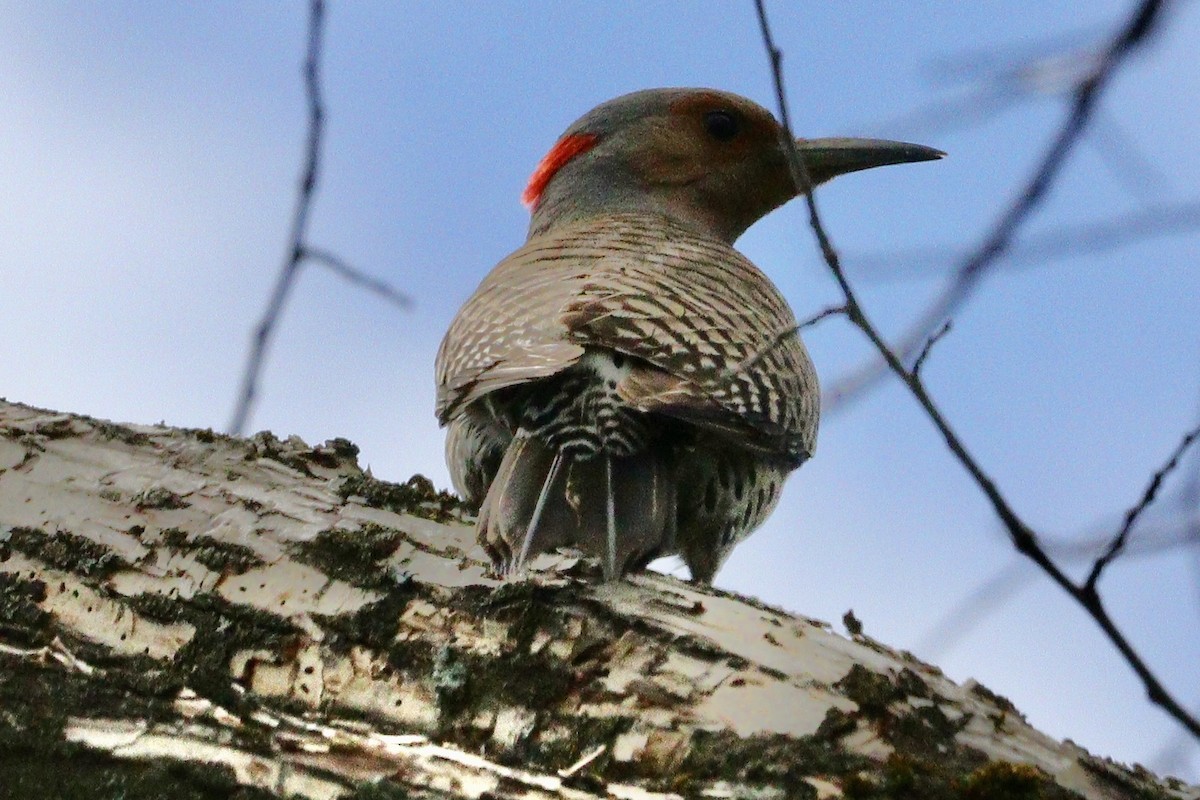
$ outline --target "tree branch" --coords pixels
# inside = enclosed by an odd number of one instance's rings
[[[1105,252],[1152,237],[1194,233],[1200,230],[1200,199],[1175,203],[1153,205],[1143,209],[1093,221],[1069,224],[1030,236],[1014,243],[999,261],[1008,266],[1040,266],[1051,260]],[[852,254],[847,259],[851,274],[859,278],[881,281],[933,275],[965,257],[945,245],[877,253]]]
[[[288,250],[263,315],[253,335],[251,349],[245,365],[237,405],[227,430],[236,436],[243,433],[258,391],[258,382],[266,351],[285,302],[293,286],[304,257],[304,240],[317,181],[324,115],[319,76],[324,10],[323,0],[310,0],[307,55],[303,68],[308,106],[308,127],[304,166],[293,218]]]
[[[286,255],[263,314],[253,334],[250,350],[245,363],[236,406],[228,427],[230,434],[241,435],[244,431],[258,393],[259,380],[267,350],[286,301],[306,260],[313,260],[329,268],[336,274],[383,297],[401,308],[411,307],[411,299],[388,285],[353,268],[327,250],[315,248],[306,243],[306,234],[319,174],[321,148],[325,112],[321,93],[320,72],[323,36],[324,0],[311,0],[309,8],[308,42],[303,71],[308,109],[308,124],[304,163]]]
[[[1174,471],[1189,448],[1200,436],[1200,424],[1183,436],[1167,461],[1151,478],[1140,500],[1127,511],[1121,529],[1111,541],[1103,555],[1096,559],[1084,586],[1086,592],[1095,593],[1097,583],[1103,571],[1124,549],[1130,532],[1141,515],[1155,500],[1164,479]]]
[[[920,786],[929,796],[949,797],[1016,776],[1030,797],[1165,797],[1172,786],[1144,771],[1124,768],[1033,729],[1011,703],[975,683],[955,684],[936,667],[863,636],[848,641],[823,623],[648,571],[604,585],[596,564],[565,553],[543,555],[523,581],[497,582],[457,501],[418,476],[401,485],[374,479],[357,462],[353,443],[337,439],[315,447],[263,433],[248,439],[149,425],[127,426],[0,401],[0,466],[1,491],[0,526],[0,796],[114,797],[126,786],[139,797],[401,797],[481,800],[676,800],[724,797],[794,798],[891,785],[897,759],[923,763]],[[931,730],[929,713],[962,723]],[[1010,752],[1020,752],[1024,773],[1013,773]],[[929,699],[918,708],[900,700],[912,694]]]
[[[335,254],[325,249],[306,245],[302,252],[302,257],[327,268],[336,275],[375,294],[384,300],[403,310],[412,309],[413,301],[408,295],[398,290],[386,282],[365,273],[348,264]]]
[[[944,443],[980,488],[1005,527],[1016,549],[1039,566],[1050,578],[1087,611],[1142,682],[1151,701],[1162,708],[1199,739],[1200,723],[1169,693],[1109,616],[1100,597],[1089,584],[1077,585],[1041,550],[1034,531],[1013,509],[990,476],[972,456],[927,391],[917,372],[905,368],[902,358],[909,356],[908,349],[892,350],[861,307],[820,219],[805,167],[794,142],[783,85],[782,52],[774,43],[762,0],[754,0],[765,48],[769,58],[780,112],[783,142],[795,183],[803,189],[811,225],[828,268],[845,297],[847,316],[874,346],[887,370],[899,377],[942,436]],[[1100,69],[1080,89],[1071,119],[1056,139],[1042,167],[1018,202],[1005,213],[976,255],[960,273],[960,280],[972,284],[1009,244],[1018,227],[1048,191],[1067,152],[1082,129],[1097,94],[1120,59],[1146,37],[1163,6],[1162,0],[1144,0],[1109,50]]]
[[[899,339],[894,348],[903,360],[910,359],[935,328],[957,311],[972,295],[979,282],[990,272],[1012,245],[1019,230],[1045,198],[1092,116],[1098,99],[1128,55],[1147,40],[1165,5],[1165,0],[1143,0],[1124,27],[1108,47],[1095,70],[1079,84],[1068,116],[1024,188],[1001,215],[981,245],[959,268],[951,281],[918,319]],[[829,408],[848,402],[876,385],[890,370],[884,359],[874,359],[836,383],[822,404]],[[779,63],[776,56],[771,54],[772,65]]]
[[[768,343],[742,361],[725,369],[721,378],[726,380],[743,373],[754,366],[787,339],[831,316],[842,314],[846,314],[846,307],[842,305],[828,307],[797,324],[780,330]]]
[[[921,369],[925,361],[928,357],[934,345],[943,337],[950,332],[952,325],[951,321],[947,320],[938,330],[929,337],[913,364],[911,371],[913,375],[919,375]]]

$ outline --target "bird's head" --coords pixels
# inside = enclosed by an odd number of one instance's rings
[[[572,124],[538,165],[521,199],[532,209],[531,237],[557,224],[605,213],[640,211],[661,213],[731,243],[758,219],[799,194],[787,163],[782,127],[767,110],[744,97],[716,90],[667,88],[635,92],[603,103]],[[796,140],[813,186],[842,174],[878,166],[941,158],[943,152],[919,145],[875,139],[830,138]]]

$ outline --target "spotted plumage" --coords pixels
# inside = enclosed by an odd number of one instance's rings
[[[489,274],[455,317],[437,356],[437,417],[448,427],[447,460],[457,489],[480,507],[479,539],[499,569],[511,574],[538,552],[569,544],[601,558],[609,577],[640,567],[656,555],[681,554],[696,580],[709,581],[733,546],[762,522],[777,502],[785,476],[813,454],[820,411],[817,379],[786,302],[766,276],[731,246],[749,224],[796,194],[780,142],[780,129],[768,112],[741,97],[704,89],[637,92],[598,107],[570,128],[538,167],[524,196],[534,209],[528,241]],[[857,168],[936,157],[929,148],[868,140],[800,140],[799,145],[817,181]]]

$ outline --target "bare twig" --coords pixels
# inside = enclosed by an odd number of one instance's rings
[[[943,72],[958,81],[969,80],[974,85],[950,98],[938,100],[870,127],[889,132],[906,131],[909,136],[965,128],[991,118],[1029,99],[1060,95],[1073,90],[1095,67],[1101,53],[1093,42],[1083,45],[1076,41],[1068,43],[1060,42],[1043,42],[1034,55],[1027,51],[1015,56],[992,56],[987,64],[979,55],[959,58],[944,64],[957,63],[956,67],[946,67]]]
[[[967,449],[927,391],[918,375],[903,366],[909,351],[890,347],[861,307],[820,220],[807,175],[792,133],[783,86],[782,53],[774,44],[762,0],[754,0],[765,46],[770,60],[783,130],[782,140],[795,183],[804,190],[811,225],[827,265],[846,300],[846,315],[873,344],[889,371],[899,377],[942,436],[944,443],[980,488],[1004,526],[1017,550],[1038,565],[1046,574],[1085,609],[1142,682],[1151,701],[1159,706],[1200,739],[1200,723],[1169,693],[1108,614],[1098,593],[1089,584],[1077,585],[1041,549],[1034,531],[1015,511],[994,482]],[[1070,121],[1058,137],[1039,173],[1015,205],[1006,212],[964,274],[976,276],[1004,250],[1018,226],[1049,188],[1063,159],[1082,127],[1097,93],[1121,58],[1148,35],[1162,8],[1164,0],[1143,0],[1111,47],[1100,69],[1079,91],[1079,101]]]
[[[1176,513],[1185,520],[1183,535],[1184,540],[1200,544],[1200,453],[1193,452],[1192,456],[1183,480],[1176,505]],[[1194,590],[1197,594],[1197,599],[1200,599],[1200,547],[1193,548],[1191,562]]]
[[[888,122],[881,130],[931,131],[958,128],[993,117],[1001,111],[1033,98],[1058,97],[1074,93],[1080,84],[1093,74],[1102,61],[1106,50],[1092,34],[1089,43],[1051,46],[1045,41],[1039,46],[1037,55],[1026,54],[1018,58],[998,59],[989,67],[984,66],[976,55],[974,67],[962,59],[954,78],[973,80],[975,85],[971,90]],[[1125,135],[1117,123],[1097,112],[1093,116],[1088,138],[1113,177],[1133,193],[1144,197],[1151,185],[1169,185],[1168,177],[1146,157],[1131,138]]]
[[[770,341],[746,358],[736,364],[725,369],[722,375],[723,380],[727,380],[746,371],[754,366],[787,339],[831,316],[845,313],[847,308],[843,305],[828,307],[797,324],[781,330],[774,335]]]
[[[934,345],[951,330],[952,324],[952,320],[946,320],[942,327],[929,337],[913,364],[911,371],[914,376],[918,376],[925,361],[929,355]]]
[[[845,314],[846,310],[845,304],[827,307],[794,326],[784,333],[776,337],[781,340],[790,334],[794,334],[813,326],[819,322],[831,316]]]
[[[1107,168],[1110,176],[1130,194],[1147,204],[1152,203],[1155,196],[1173,190],[1171,177],[1144,153],[1132,136],[1126,133],[1114,116],[1103,110],[1096,110],[1087,140]]]
[[[1025,560],[1012,562],[979,585],[965,597],[955,602],[952,609],[931,625],[915,647],[916,652],[933,654],[954,644],[976,624],[1026,586],[1038,573],[1025,569]],[[1192,511],[1195,503],[1185,505],[1183,512],[1155,525],[1148,525],[1143,519],[1138,526],[1138,535],[1129,541],[1121,552],[1122,559],[1159,555],[1172,549],[1187,548],[1194,550],[1200,542],[1200,515]],[[1039,545],[1048,555],[1067,562],[1092,562],[1109,546],[1113,537],[1111,524],[1104,524],[1102,534],[1098,528],[1082,538],[1059,539],[1039,533]],[[1187,504],[1185,493],[1180,493],[1180,504]]]
[[[931,57],[925,64],[924,71],[932,80],[945,84],[950,83],[993,81],[999,76],[1011,76],[1010,81],[1015,80],[1021,72],[1029,73],[1029,65],[1044,64],[1057,61],[1064,64],[1086,59],[1088,53],[1096,53],[1100,41],[1110,33],[1105,25],[1094,23],[1084,28],[1041,36],[1036,42],[1020,41],[1005,45],[990,45],[972,50],[960,50],[951,54]]]
[[[1051,260],[1104,252],[1152,237],[1200,231],[1200,199],[1180,203],[1162,204],[1096,221],[1070,224],[1027,237],[1013,244],[1000,260],[1007,266],[1042,266]],[[853,274],[875,281],[896,278],[923,277],[940,271],[965,257],[948,247],[909,249],[885,253],[848,256],[846,260]]]
[[[258,393],[258,384],[267,349],[287,298],[304,263],[309,260],[322,264],[341,276],[380,295],[399,306],[406,308],[412,303],[406,296],[381,281],[370,277],[351,267],[328,251],[306,244],[306,233],[318,179],[324,116],[320,79],[321,53],[323,37],[324,0],[310,0],[307,50],[303,70],[308,110],[308,127],[304,163],[286,255],[262,316],[255,329],[243,373],[237,404],[228,427],[229,432],[235,435],[243,434]]]
[[[1038,571],[1028,568],[1026,560],[1016,557],[973,589],[964,597],[957,599],[942,616],[934,621],[916,644],[914,650],[926,657],[935,657],[957,643],[983,620],[1028,586],[1038,575]]]
[[[342,278],[375,294],[400,309],[407,310],[413,306],[412,299],[386,282],[362,272],[351,266],[330,251],[320,248],[304,245],[301,257],[326,267]]]
[[[1138,535],[1128,540],[1121,552],[1122,559],[1158,555],[1174,550],[1188,549],[1200,551],[1200,513],[1193,509],[1187,511],[1176,509],[1155,517],[1153,521],[1139,519],[1137,529]],[[1110,545],[1115,535],[1113,531],[1115,526],[1110,525],[1094,525],[1076,537],[1053,538],[1045,534],[1041,535],[1039,541],[1043,549],[1053,557],[1066,561],[1093,563]],[[1182,494],[1176,494],[1176,502],[1182,501]]]
[[[309,118],[305,162],[293,218],[288,250],[262,318],[255,330],[240,389],[238,403],[229,426],[229,432],[235,435],[243,433],[258,390],[258,381],[266,350],[278,319],[304,257],[304,240],[317,180],[324,113],[320,91],[319,73],[323,26],[324,0],[311,0],[308,31],[308,43],[304,72]]]
[[[1165,5],[1165,0],[1144,0],[1119,34],[1114,38],[1095,68],[1076,88],[1070,113],[1024,188],[1000,217],[979,248],[958,269],[955,276],[912,326],[901,336],[893,348],[903,361],[911,358],[933,329],[945,319],[952,317],[1012,244],[1019,230],[1045,198],[1069,155],[1077,143],[1095,109],[1098,98],[1126,57],[1147,40]],[[862,366],[834,385],[822,404],[828,408],[847,402],[877,384],[890,370],[886,361],[877,358]],[[776,56],[772,55],[772,63],[777,64]]]
[[[1095,561],[1084,586],[1085,591],[1094,593],[1099,579],[1104,569],[1123,551],[1130,533],[1142,513],[1155,501],[1164,479],[1174,471],[1189,448],[1200,436],[1200,425],[1185,434],[1164,465],[1151,478],[1140,500],[1127,511],[1122,527],[1111,541],[1104,554]]]
[[[797,153],[783,81],[782,62],[783,52],[775,45],[770,29],[763,0],[754,0],[764,44],[771,62],[777,102],[781,117],[781,140],[788,157],[788,164],[794,184],[804,197],[809,211],[810,223],[817,238],[822,255],[831,266],[839,265],[835,271],[840,272],[839,258],[820,220],[812,190],[812,182],[802,158]],[[851,314],[856,306],[852,298],[847,297],[846,314]]]

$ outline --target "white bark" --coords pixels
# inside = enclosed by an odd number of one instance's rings
[[[476,798],[618,798],[911,796],[946,797],[1200,797],[1200,790],[1100,759],[1033,730],[1007,702],[975,684],[955,685],[936,669],[860,635],[847,640],[822,623],[653,573],[602,585],[593,565],[564,554],[538,559],[531,578],[504,586],[490,576],[456,505],[418,479],[400,487],[364,476],[344,440],[315,447],[262,434],[247,440],[156,426],[125,426],[0,402],[0,783],[32,789],[48,780],[122,786],[161,780],[164,792],[194,782],[259,788],[264,796],[329,798],[347,795]],[[157,769],[164,763],[206,765],[187,771]]]

